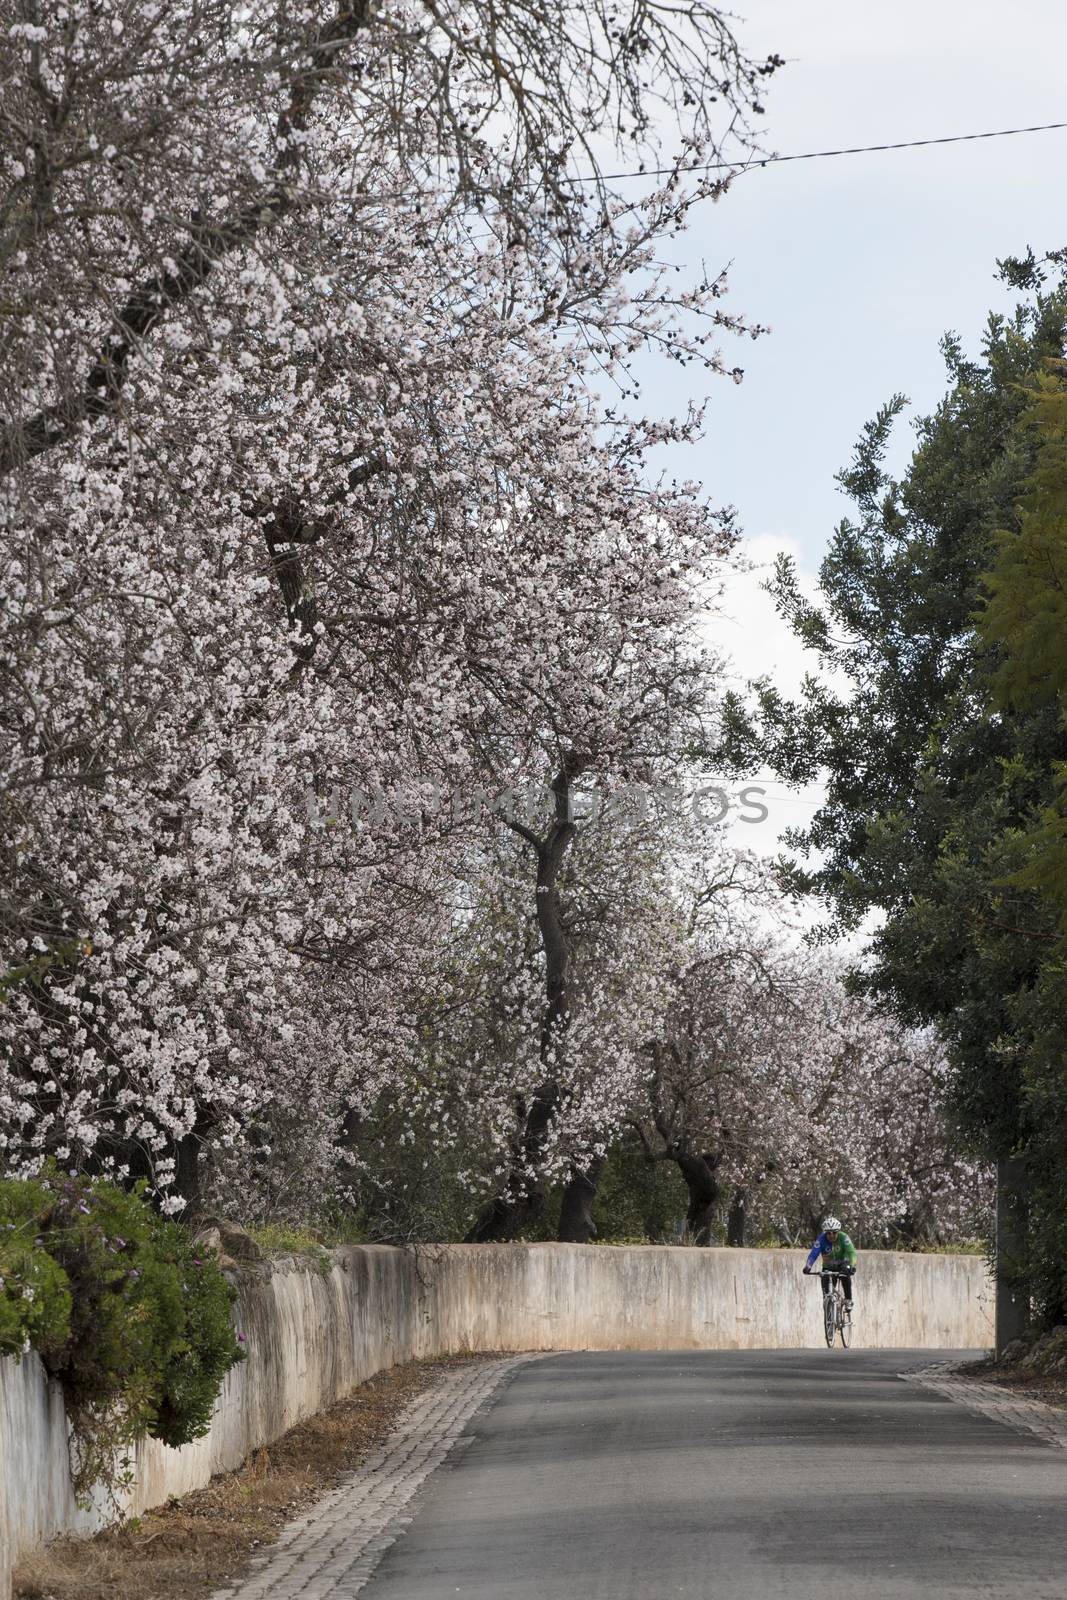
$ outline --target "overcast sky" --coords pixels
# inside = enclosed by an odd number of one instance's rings
[[[766,562],[777,548],[791,548],[811,574],[847,504],[833,482],[865,420],[896,390],[909,395],[918,413],[932,408],[945,387],[938,340],[950,328],[976,348],[989,308],[1013,303],[994,277],[996,257],[1067,246],[1064,173],[1067,169],[1067,130],[958,145],[785,164],[747,173],[724,200],[699,214],[679,251],[691,264],[730,265],[731,307],[773,328],[765,340],[723,346],[730,363],[740,360],[747,374],[740,388],[725,380],[714,384],[706,440],[672,461],[672,470],[701,479],[715,502],[736,505],[753,555]],[[765,145],[782,154],[1067,120],[1067,4],[1060,0],[900,0],[878,7],[839,0],[749,0],[736,28],[749,53],[779,52],[789,63],[768,88]],[[800,658],[751,580],[737,587],[717,633],[746,675],[770,669],[786,685],[797,678]],[[678,367],[644,372],[649,402],[675,410],[679,401]],[[777,808],[782,824],[799,813],[794,800]],[[906,460],[911,430],[903,423],[899,459]]]

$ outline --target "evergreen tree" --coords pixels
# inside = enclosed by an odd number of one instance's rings
[[[795,887],[822,897],[830,912],[826,936],[855,928],[873,911],[880,921],[853,981],[912,1024],[935,1023],[950,1049],[958,1126],[976,1155],[994,1160],[1025,1153],[1033,1176],[1033,1284],[1042,1315],[1057,1321],[1067,1309],[1067,1199],[1058,1190],[1067,1144],[1067,1076],[1052,1048],[1053,1020],[1061,1016],[1067,1036],[1067,994],[1055,907],[1025,870],[1035,851],[1034,831],[1054,800],[1055,770],[1067,743],[1055,696],[1037,694],[1006,712],[995,701],[1004,684],[1003,645],[979,624],[984,574],[1019,541],[1038,441],[1025,419],[1050,361],[1064,356],[1065,284],[1046,287],[1033,259],[1004,265],[1005,276],[1028,293],[1012,317],[990,317],[979,360],[968,359],[955,335],[943,342],[950,386],[935,412],[917,423],[917,444],[903,477],[890,477],[884,459],[892,428],[906,402],[897,395],[868,426],[841,482],[857,509],[836,531],[821,570],[821,600],[813,606],[802,596],[792,564],[782,558],[773,585],[780,611],[844,690],[812,676],[797,701],[788,701],[766,682],[756,685],[753,702],[730,701],[724,753],[738,768],[760,759],[793,782],[825,774],[828,795],[809,826],[789,838],[808,865],[793,861],[785,869]]]

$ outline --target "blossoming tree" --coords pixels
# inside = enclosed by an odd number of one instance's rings
[[[990,1202],[990,1174],[957,1153],[948,1112],[948,1071],[943,1052],[929,1033],[911,1031],[844,988],[842,967],[832,955],[735,925],[729,929],[704,927],[679,966],[667,1026],[651,1044],[653,1067],[647,1104],[631,1121],[648,1159],[676,1162],[689,1190],[687,1228],[696,1243],[709,1243],[720,1220],[725,1217],[727,1243],[744,1244],[749,1223],[788,1242],[812,1232],[827,1211],[849,1217],[849,1227],[872,1244],[903,1245],[980,1233]]]
[[[719,278],[675,290],[656,263],[656,246],[722,186],[686,169],[744,144],[768,64],[748,63],[716,10],[636,2],[623,13],[556,0],[510,0],[492,16],[469,4],[154,4],[147,0],[26,4],[0,47],[0,253],[9,289],[0,354],[0,475],[3,1009],[0,1013],[0,1136],[8,1165],[32,1167],[43,1155],[148,1173],[173,1206],[196,1197],[199,1155],[269,1161],[271,1128],[286,1128],[323,1173],[371,1098],[409,1084],[412,984],[445,948],[457,854],[484,825],[440,803],[442,794],[564,770],[635,771],[648,738],[693,719],[701,670],[688,636],[731,540],[691,486],[649,483],[649,448],[694,435],[700,420],[632,417],[597,400],[591,374],[625,381],[626,359],[645,346],[724,370],[709,336],[746,329],[723,311]],[[636,199],[622,199],[601,174],[605,151],[643,149],[668,114],[679,152]],[[348,807],[363,792],[391,796],[388,804]]]

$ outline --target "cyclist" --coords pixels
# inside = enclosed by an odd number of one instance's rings
[[[840,1220],[833,1216],[828,1216],[821,1222],[821,1231],[810,1252],[803,1270],[806,1275],[814,1270],[816,1261],[820,1261],[824,1268],[850,1268],[841,1277],[846,1304],[846,1313],[851,1316],[853,1304],[852,1274],[856,1267],[858,1258],[854,1245],[842,1228]],[[830,1294],[832,1280],[824,1277],[821,1282],[824,1299]]]

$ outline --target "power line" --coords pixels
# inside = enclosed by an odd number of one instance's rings
[[[1067,128],[1067,121],[1047,124],[966,134],[783,155],[774,155],[753,159],[745,163],[723,161],[697,164],[690,166],[652,168],[596,175],[602,182],[631,177],[669,176],[677,172],[682,175],[687,172],[719,170],[748,171],[773,164],[924,147],[999,138]],[[575,182],[596,182],[593,174],[571,180]]]

